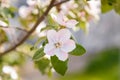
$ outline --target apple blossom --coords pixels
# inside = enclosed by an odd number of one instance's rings
[[[62,13],[58,13],[56,17],[54,14],[51,15],[54,20],[59,24],[68,28],[72,28],[75,27],[75,26],[78,22],[77,21],[73,19],[67,20],[67,17]]]
[[[47,34],[48,44],[45,45],[44,49],[44,53],[46,53],[48,55],[52,56],[56,55],[57,56],[59,60],[65,61],[68,57],[68,52],[70,52],[75,49],[76,46],[74,41],[70,39],[71,35],[70,31],[67,29],[62,29],[57,32],[54,30],[48,30]]]

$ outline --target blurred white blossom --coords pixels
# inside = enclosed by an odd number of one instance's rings
[[[19,13],[20,17],[25,18],[27,18],[31,13],[33,8],[31,7],[25,6],[21,6],[19,9]]]
[[[37,4],[39,0],[26,0],[26,2],[29,6],[33,6],[37,5]]]
[[[101,1],[99,0],[89,0],[91,1],[87,1],[88,5],[89,6],[85,6],[85,9],[91,16],[92,17],[96,20],[99,20],[99,15],[101,11],[100,9],[101,3]]]
[[[76,5],[74,1],[75,0],[71,0],[61,5],[61,12],[65,13],[63,14],[68,14],[70,10],[78,7],[77,3]]]
[[[0,0],[1,6],[1,7],[5,8],[3,7],[8,8],[10,7],[10,0]]]
[[[46,36],[46,31],[41,31],[42,28],[46,27],[46,25],[45,21],[42,21],[38,26],[35,31],[36,33],[39,37]]]
[[[0,21],[0,26],[8,26],[8,24],[1,20]]]
[[[10,76],[13,80],[17,80],[18,79],[18,75],[16,71],[13,67],[9,66],[4,66],[2,70],[4,73],[10,75]]]

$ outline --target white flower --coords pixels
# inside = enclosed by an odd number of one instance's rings
[[[100,0],[90,0],[92,1],[87,1],[87,2],[89,6],[85,6],[85,10],[97,21],[99,20],[99,15],[101,11],[100,8],[101,5]]]
[[[58,15],[56,16],[53,14],[51,15],[54,20],[59,24],[68,28],[72,28],[75,27],[75,26],[78,22],[76,20],[72,19],[70,20],[66,20],[66,16],[62,13],[58,13]]]
[[[57,32],[54,30],[49,30],[47,33],[48,44],[45,45],[44,49],[44,53],[46,53],[48,55],[52,56],[56,55],[57,56],[59,60],[65,61],[68,57],[68,52],[70,52],[75,49],[76,46],[74,41],[70,39],[71,35],[70,31],[67,29],[62,29]]]
[[[78,7],[78,6],[75,2],[75,0],[71,0],[61,5],[61,12],[65,13],[63,14],[68,14],[71,9],[74,9]],[[72,5],[72,6],[71,7],[71,5]]]
[[[10,7],[10,0],[0,0],[1,7],[5,8],[3,7],[8,8]]]
[[[3,72],[10,75],[13,80],[14,80],[18,79],[18,75],[16,71],[13,67],[9,66],[4,66],[2,70]]]
[[[37,4],[38,0],[28,0],[26,1],[29,6],[35,6]]]
[[[33,9],[32,8],[32,7],[25,6],[21,6],[19,9],[19,13],[20,17],[25,18],[29,17],[27,16],[30,15]]]

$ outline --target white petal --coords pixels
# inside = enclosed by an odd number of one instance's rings
[[[26,3],[30,6],[35,6],[37,4],[37,0],[27,0]]]
[[[55,14],[51,13],[51,17],[56,21],[57,17]]]
[[[30,14],[32,10],[32,8],[27,6],[21,6],[19,9],[19,13],[20,17],[25,18],[29,15],[30,15]]]
[[[54,40],[55,42],[57,32],[54,30],[48,30],[47,35],[48,42],[53,43],[54,43]]]
[[[61,50],[65,52],[70,52],[76,48],[75,42],[72,40],[68,40],[62,45]]]
[[[62,30],[59,30],[57,35],[58,35],[60,43],[61,42],[65,42],[63,41],[69,40],[69,39],[71,36],[71,32],[67,29],[61,29]]]
[[[66,27],[71,28],[75,27],[75,26],[78,22],[75,20],[68,20],[66,23]]]
[[[44,53],[46,53],[48,55],[53,56],[55,54],[54,51],[55,49],[54,44],[46,44],[44,48]]]
[[[55,53],[59,60],[63,61],[67,60],[68,56],[68,53],[64,52],[59,49],[57,49],[56,52],[57,53]]]
[[[1,20],[0,21],[0,26],[8,26],[8,24]]]
[[[62,13],[59,13],[56,18],[56,22],[59,23],[59,24],[64,26],[65,25],[64,16]]]

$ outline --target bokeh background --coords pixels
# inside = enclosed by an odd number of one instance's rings
[[[21,66],[19,72],[21,73],[19,73],[22,78],[22,80],[120,80],[120,15],[117,14],[113,11],[112,11],[105,14],[100,14],[100,20],[97,22],[96,23],[91,21],[90,23],[89,34],[86,35],[83,31],[79,30],[81,31],[73,32],[78,42],[83,45],[86,49],[87,53],[83,55],[78,57],[72,56],[69,57],[71,58],[69,61],[68,70],[65,76],[61,76],[54,72],[52,77],[48,77],[47,75],[43,75],[37,70],[39,69],[35,69],[34,66],[32,59],[28,57],[26,63]],[[17,0],[19,1],[14,4],[18,7],[24,4],[25,0]],[[19,25],[18,23],[11,19],[12,25]],[[27,41],[30,42],[32,45],[32,41]]]

